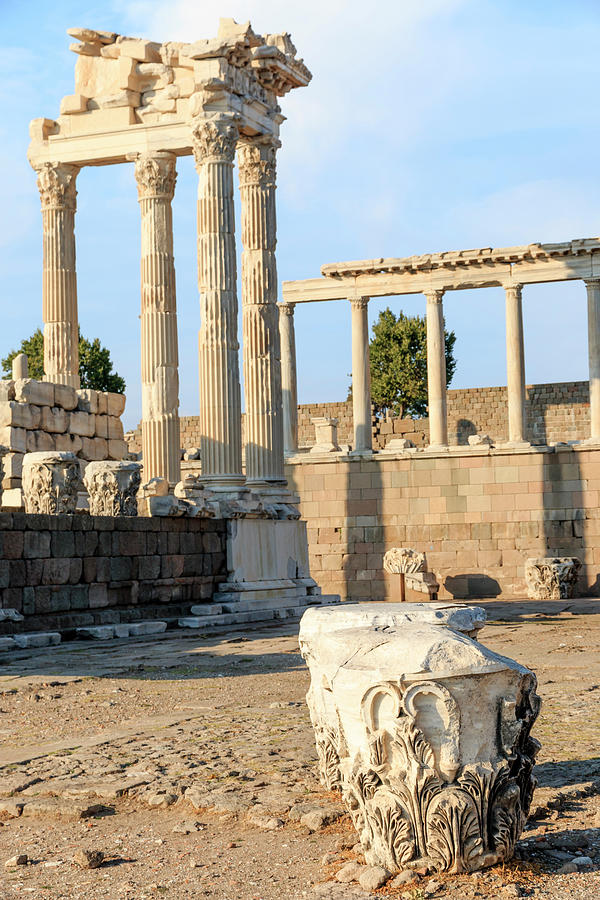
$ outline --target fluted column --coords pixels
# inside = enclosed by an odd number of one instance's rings
[[[281,370],[282,392],[284,453],[289,456],[298,453],[298,423],[297,378],[294,317],[295,303],[286,302],[279,304],[279,325],[281,352]]]
[[[141,214],[141,353],[142,379],[142,438],[144,473],[145,482],[154,477],[166,478],[172,485],[180,480],[180,450],[178,350],[175,271],[173,254],[172,203],[176,179],[175,156],[167,151],[140,155],[134,164]]]
[[[370,452],[372,448],[371,400],[370,365],[368,326],[368,297],[362,297],[351,300],[352,346],[352,390],[353,412],[354,442],[354,452],[359,453]]]
[[[241,142],[238,148],[238,158],[241,200],[242,238],[242,295],[245,402],[245,439],[246,480],[249,485],[284,483],[283,456],[283,420],[279,312],[277,306],[276,229],[276,151],[281,144],[275,138],[264,136]]]
[[[588,306],[588,337],[589,371],[590,423],[590,437],[592,441],[600,441],[600,280],[586,280]]]
[[[447,412],[445,346],[443,305],[443,290],[433,290],[426,293],[427,303],[427,355],[428,401],[430,437],[430,447],[435,448],[443,448],[448,446]]]
[[[526,425],[525,420],[525,380],[524,341],[522,307],[522,285],[518,284],[505,287],[506,305],[506,342],[507,364],[507,386],[509,443],[521,443],[525,442]]]
[[[41,198],[43,225],[43,311],[44,333],[44,377],[47,381],[79,387],[79,332],[77,303],[76,250],[74,229],[76,206],[76,177],[80,168],[67,164],[45,163],[36,168],[38,175],[37,183]]]
[[[201,448],[203,477],[211,482],[211,487],[224,488],[243,484],[241,449],[241,398],[238,353],[238,314],[233,187],[233,162],[239,132],[233,116],[220,114],[211,119],[200,118],[192,121],[192,145],[199,178],[198,199],[198,260],[201,324],[199,335],[200,414]]]

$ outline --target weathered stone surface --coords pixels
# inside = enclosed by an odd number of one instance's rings
[[[554,600],[573,597],[582,563],[577,557],[549,557],[547,558],[531,558],[527,560],[525,568],[525,578],[528,590],[528,595],[531,599],[542,600]]]
[[[383,560],[383,567],[385,571],[392,573],[410,573],[423,572],[427,570],[426,557],[424,553],[420,553],[410,548],[392,548],[385,553]]]
[[[36,453],[26,454],[23,463],[23,491],[26,511],[30,513],[44,513],[52,515],[75,512],[78,491],[81,484],[81,479],[79,465],[74,454],[66,452],[56,452],[52,453]]]
[[[28,378],[24,378],[15,380],[15,400],[20,403],[33,404],[39,406],[54,406],[54,385],[50,383],[38,381]]]
[[[396,873],[409,865],[456,872],[476,870],[510,857],[527,817],[535,782],[531,772],[539,745],[528,735],[539,710],[535,676],[524,667],[494,653],[448,625],[431,625],[414,611],[413,620],[400,626],[348,626],[347,611],[310,609],[301,621],[300,646],[311,672],[311,686],[307,698],[315,731],[322,781],[329,788],[340,788],[361,840],[367,862]],[[371,604],[359,604],[365,616]],[[478,813],[481,808],[490,810],[484,819]]]
[[[315,417],[311,419],[312,423],[315,427],[315,443],[310,452],[317,454],[322,453],[339,452],[341,449],[338,443],[337,436],[337,429],[338,421],[336,418],[320,417]]]
[[[141,467],[139,463],[133,462],[127,462],[105,461],[106,462],[92,462],[87,466],[84,477],[84,482],[89,494],[91,515],[99,516],[137,516],[137,493],[141,479]]]

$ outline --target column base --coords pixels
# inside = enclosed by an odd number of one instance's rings
[[[349,456],[356,458],[371,458],[373,455],[373,449],[356,449],[349,451]]]
[[[532,446],[531,442],[527,441],[509,441],[503,442],[499,442],[495,445],[497,449],[526,449]]]
[[[449,451],[449,444],[431,444],[424,448],[424,452],[445,452]]]

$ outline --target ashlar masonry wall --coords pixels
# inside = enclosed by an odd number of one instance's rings
[[[0,608],[13,608],[25,616],[24,622],[0,624],[0,631],[68,630],[72,628],[189,614],[191,603],[210,600],[218,583],[226,579],[226,523],[220,520],[201,518],[94,517],[87,514],[49,516],[0,511]]]
[[[465,449],[442,454],[378,455],[369,460],[338,456],[333,458],[298,456],[285,467],[290,485],[299,493],[302,516],[307,520],[311,573],[326,593],[338,593],[344,598],[390,599],[390,586],[383,573],[383,554],[393,546],[408,546],[427,553],[428,564],[441,583],[440,599],[506,596],[525,597],[524,566],[530,556],[577,555],[583,562],[579,589],[584,593],[597,594],[600,586],[600,449],[539,447],[520,451]]]

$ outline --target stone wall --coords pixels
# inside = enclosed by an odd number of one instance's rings
[[[586,381],[532,385],[526,387],[527,438],[533,443],[540,445],[562,441],[582,440],[589,436],[589,385]],[[506,387],[486,387],[448,391],[448,417],[449,439],[452,444],[467,445],[469,434],[485,433],[497,441],[508,440],[508,420]],[[338,440],[341,445],[353,445],[352,401],[299,405],[298,410],[298,439],[300,448],[314,446],[315,432],[312,417],[334,417],[338,419]],[[429,419],[393,419],[384,421],[373,419],[374,449],[381,449],[393,435],[409,438],[419,448],[429,443]],[[199,420],[195,415],[181,418],[181,448],[198,447],[200,442]],[[141,452],[141,425],[126,436],[132,452]]]
[[[441,583],[440,599],[506,596],[525,597],[524,566],[528,556],[576,555],[584,562],[580,578],[581,591],[597,594],[600,583],[600,450],[572,448],[533,448],[519,452],[500,450],[465,450],[442,454],[393,455],[365,460],[339,457],[332,459],[299,458],[285,466],[290,485],[299,493],[302,516],[307,520],[311,574],[326,593],[339,593],[345,598],[389,599],[389,585],[384,576],[382,561],[386,549],[404,545],[426,553],[429,564]]]
[[[0,381],[0,444],[9,450],[2,460],[4,475],[2,486],[5,492],[20,489],[24,453],[42,451],[71,451],[84,461],[123,459],[129,451],[123,435],[121,418],[126,400],[124,395],[84,389],[77,390],[69,386],[26,378]],[[20,502],[11,503],[13,496],[5,494],[3,500],[4,504],[19,506]]]
[[[226,524],[221,520],[193,518],[94,517],[84,514],[53,516],[0,512],[0,608],[13,608],[25,616],[24,622],[2,626],[10,631],[53,630],[189,614],[191,603],[210,600],[218,583],[226,578],[225,546]]]

